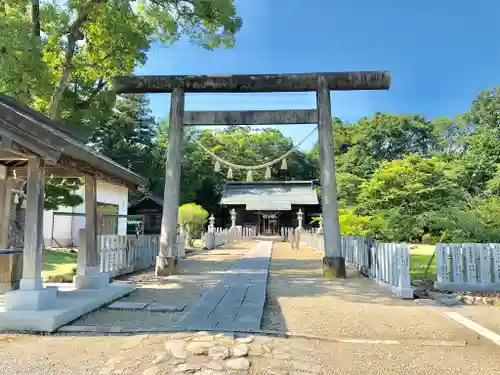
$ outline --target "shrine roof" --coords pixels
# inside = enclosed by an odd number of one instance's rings
[[[93,174],[98,178],[112,181],[129,186],[136,186],[147,185],[146,179],[109,158],[105,157],[86,145],[66,130],[64,125],[45,116],[39,112],[21,104],[5,94],[0,93],[0,120],[1,152],[5,153],[6,157],[2,159],[2,163],[9,169],[22,170],[27,159],[28,155],[36,155],[46,160],[48,166],[47,173],[52,173],[51,170],[63,172],[67,170]]]
[[[290,211],[292,205],[315,205],[319,204],[313,181],[260,181],[258,182],[226,182],[222,194],[221,205],[230,206],[245,205],[247,211]]]

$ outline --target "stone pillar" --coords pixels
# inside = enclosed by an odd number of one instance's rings
[[[185,94],[183,89],[174,89],[171,95],[171,103],[168,136],[168,142],[167,159],[165,176],[164,199],[162,218],[159,255],[156,260],[156,276],[167,276],[175,272],[177,261],[177,235],[178,213],[180,197],[181,167],[182,163],[183,131],[184,104]]]
[[[294,239],[295,246],[292,246],[292,250],[294,248],[297,250],[301,249],[300,248],[300,235],[303,230],[303,213],[301,209],[299,209],[297,213],[298,224],[297,229],[296,227],[294,231],[295,235],[295,241]]]
[[[230,212],[231,218],[231,228],[235,228],[236,226],[236,220],[237,216],[236,211],[233,207],[233,210],[232,208]]]
[[[28,158],[27,175],[27,200],[25,226],[25,233],[23,259],[23,269],[22,278],[20,282],[20,289],[6,293],[4,299],[5,311],[26,310],[37,310],[48,309],[54,305],[57,294],[56,288],[43,288],[41,274],[43,262],[43,224],[44,202],[44,190],[45,166],[43,160],[37,157],[32,156]]]
[[[231,223],[231,227],[229,231],[229,243],[233,243],[236,239],[237,231],[236,225],[237,215],[236,211],[234,208],[230,210]]]
[[[109,275],[100,272],[99,258],[97,242],[97,182],[95,176],[87,174],[84,178],[84,185],[85,229],[80,229],[79,234],[78,254],[77,263],[77,273],[74,278],[74,285],[76,289],[98,289],[106,287],[109,283]]]
[[[318,115],[318,131],[320,158],[321,199],[322,211],[324,222],[324,242],[325,253],[323,261],[323,268],[325,276],[330,277],[346,277],[345,260],[342,256],[340,229],[338,217],[338,212],[337,191],[334,158],[333,137],[330,91],[328,85],[326,77],[320,77],[318,80],[317,101]]]

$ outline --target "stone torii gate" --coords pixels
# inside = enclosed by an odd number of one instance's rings
[[[176,262],[176,243],[180,189],[183,133],[183,125],[258,125],[281,124],[318,124],[318,135],[320,150],[323,225],[324,229],[325,250],[323,265],[325,275],[333,277],[346,277],[345,261],[342,255],[338,211],[334,157],[330,91],[390,89],[390,72],[338,72],[334,73],[252,75],[204,76],[140,76],[116,77],[114,81],[115,90],[119,93],[171,93],[171,99],[165,186],[160,245],[160,253],[157,258],[156,275],[167,275],[174,271]],[[185,93],[307,92],[315,90],[317,99],[317,108],[309,110],[241,111],[210,111],[194,112],[184,111]]]

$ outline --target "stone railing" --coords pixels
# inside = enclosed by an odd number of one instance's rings
[[[99,235],[97,239],[100,265],[101,272],[106,272],[111,277],[122,275],[148,268],[154,265],[159,251],[160,236],[156,235]],[[185,257],[185,250],[184,237],[181,233],[177,239],[177,255],[180,259]]]
[[[413,290],[411,286],[410,271],[410,259],[409,246],[405,244],[373,242],[372,238],[367,236],[342,236],[341,240],[342,250],[342,255],[347,263],[355,266],[358,270],[363,272],[378,283],[390,289],[392,293],[401,298],[413,298]],[[324,237],[322,233],[311,233],[308,231],[301,231],[300,236],[300,242],[307,245],[317,251],[324,253]]]
[[[436,245],[436,266],[437,280],[435,284],[436,289],[447,291],[500,291],[500,243],[476,243],[448,244],[442,243]]]

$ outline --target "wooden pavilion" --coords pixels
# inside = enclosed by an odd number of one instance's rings
[[[64,126],[21,104],[6,95],[0,94],[0,247],[0,283],[7,282],[5,275],[13,276],[22,258],[22,275],[18,289],[4,294],[4,305],[0,307],[0,328],[49,331],[101,305],[132,291],[134,287],[110,284],[107,275],[100,273],[97,248],[96,180],[102,180],[135,189],[148,183],[145,179],[108,158],[97,153],[65,131]],[[80,177],[84,179],[85,233],[79,248],[77,274],[74,281],[75,292],[62,298],[56,288],[44,288],[41,275],[43,260],[43,225],[45,177],[50,175],[61,177]],[[22,249],[9,249],[9,219],[11,215],[14,193],[25,199],[24,242]],[[88,290],[92,293],[75,293],[80,290]]]

